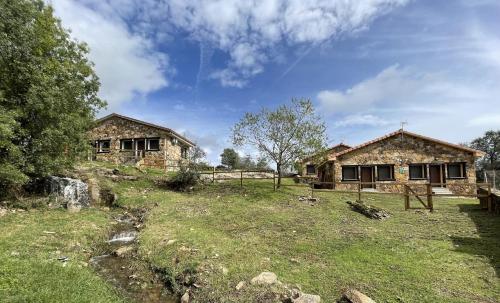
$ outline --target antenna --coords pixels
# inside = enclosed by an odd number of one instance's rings
[[[408,123],[407,121],[402,121],[400,122],[401,128],[401,130],[404,130],[404,126],[409,124]]]
[[[400,127],[401,135],[401,141],[405,140],[404,139],[404,126],[408,124],[408,122],[406,121],[402,121],[400,122],[401,128]]]

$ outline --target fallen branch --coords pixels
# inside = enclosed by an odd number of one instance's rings
[[[380,208],[368,205],[363,203],[364,202],[357,201],[355,202],[347,201],[347,205],[348,203],[352,209],[358,212],[363,214],[368,217],[374,219],[382,220],[386,219],[390,217],[390,214],[386,211]]]

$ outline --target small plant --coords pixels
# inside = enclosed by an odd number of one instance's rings
[[[197,172],[187,167],[181,166],[180,170],[173,175],[166,183],[167,187],[173,190],[180,191],[184,191],[191,190],[192,188],[200,183],[200,174]]]

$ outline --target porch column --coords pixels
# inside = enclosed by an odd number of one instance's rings
[[[428,164],[426,164],[426,178],[429,184],[430,182],[431,184],[430,175],[430,165]]]

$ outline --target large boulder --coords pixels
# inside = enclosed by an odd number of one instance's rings
[[[275,273],[269,272],[262,272],[257,276],[251,279],[251,284],[265,284],[269,285],[276,284],[278,281],[277,276]]]
[[[355,303],[377,303],[369,297],[362,293],[354,289],[348,289],[343,292],[343,294],[342,298],[340,302]]]
[[[293,303],[320,303],[321,301],[321,300],[320,296],[316,295],[302,293],[298,298],[294,299],[293,298]]]
[[[49,176],[46,180],[46,191],[50,194],[55,195],[59,199],[63,200],[63,202],[74,209],[76,208],[89,207],[90,205],[90,201],[88,189],[88,185],[84,182],[78,179],[66,178],[68,177]]]

